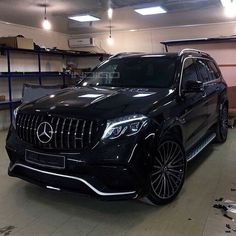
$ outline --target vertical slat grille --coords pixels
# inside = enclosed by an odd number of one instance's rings
[[[57,150],[58,146],[58,141],[57,143],[58,135],[58,130],[60,119],[61,118],[57,118],[56,127],[55,126],[54,137],[54,146]]]
[[[67,136],[67,148],[70,149],[71,137],[71,129],[73,121],[71,118],[69,125]]]
[[[81,135],[81,148],[85,147],[84,146],[84,135],[86,122],[85,120],[83,123]]]
[[[36,116],[34,115],[32,115],[32,118],[30,126],[30,143],[33,143],[34,139],[34,129],[33,125],[36,118]]]
[[[92,139],[92,131],[93,125],[93,121],[91,121],[89,129],[89,145],[91,143]]]
[[[78,120],[77,120],[75,128],[74,137],[74,149],[76,149],[77,145],[77,134],[80,121]]]
[[[63,124],[61,130],[61,148],[64,149],[64,129],[66,121],[66,119],[64,119]]]
[[[24,141],[36,147],[48,149],[65,150],[80,150],[86,148],[90,146],[94,143],[98,141],[99,137],[99,127],[97,122],[72,118],[66,118],[28,114],[18,113],[16,121],[16,128],[18,136]],[[53,135],[51,140],[47,143],[43,143],[38,139],[37,134],[37,130],[39,126],[42,122],[48,122],[52,127],[53,131]]]

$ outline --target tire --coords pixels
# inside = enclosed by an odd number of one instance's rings
[[[224,104],[222,110],[220,110],[219,119],[216,128],[216,136],[215,141],[218,143],[223,143],[227,140],[228,134],[228,106]]]
[[[153,153],[152,162],[150,167],[149,176],[149,193],[147,196],[148,200],[155,205],[163,205],[169,203],[175,199],[179,193],[182,188],[185,179],[186,167],[186,158],[184,149],[182,144],[179,142],[177,137],[170,137],[169,135],[159,142],[159,144],[154,148]]]

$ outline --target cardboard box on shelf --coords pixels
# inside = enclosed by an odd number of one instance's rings
[[[34,49],[34,44],[32,39],[25,38],[21,37],[1,37],[0,40],[0,44],[5,45],[9,47],[15,48],[26,49]]]
[[[5,101],[6,99],[5,95],[0,95],[0,101]]]

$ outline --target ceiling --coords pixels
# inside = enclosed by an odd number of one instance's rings
[[[225,17],[223,13],[223,9],[219,0],[135,0],[54,0],[47,0],[48,8],[48,18],[52,23],[54,32],[55,31],[71,34],[84,34],[104,32],[108,31],[109,24],[106,11],[110,4],[114,9],[114,15],[112,24],[113,30],[122,30],[141,29],[159,27],[164,27],[182,25],[199,24],[223,22],[232,20]],[[45,2],[45,0],[0,0],[0,7],[1,10],[0,19],[2,21],[36,27],[41,27],[41,22],[43,18],[44,10],[42,6]],[[155,6],[160,5],[168,11],[168,13],[164,14],[148,16],[142,16],[135,12],[134,11],[135,8],[144,7]],[[68,19],[68,16],[76,15],[77,14],[89,14],[101,18],[101,21],[90,23],[80,23]]]

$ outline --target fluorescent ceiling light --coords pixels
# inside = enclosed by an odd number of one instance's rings
[[[81,22],[86,22],[99,21],[100,19],[90,15],[77,15],[79,16],[75,16],[69,17],[69,19]]]
[[[167,13],[167,11],[161,7],[159,6],[155,7],[152,7],[139,9],[135,9],[135,13],[136,12],[142,15],[149,15],[160,14]]]

